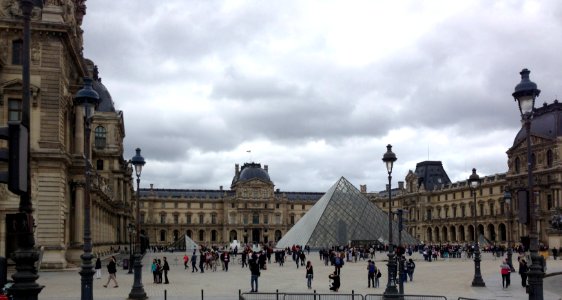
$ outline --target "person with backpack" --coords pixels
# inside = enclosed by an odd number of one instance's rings
[[[413,275],[415,268],[416,267],[414,262],[412,258],[410,258],[406,264],[407,266],[407,274],[411,282],[412,280],[413,282]]]
[[[504,260],[500,266],[500,271],[502,278],[502,287],[504,288],[508,288],[510,284],[510,276],[511,270],[509,265],[508,265],[506,260]]]
[[[371,286],[375,287],[375,265],[373,261],[372,260],[368,260],[368,264],[367,268],[368,272],[368,288],[372,287]]]
[[[111,256],[110,262],[108,263],[107,268],[109,276],[107,283],[104,285],[102,285],[106,288],[111,280],[113,280],[115,284],[114,287],[115,288],[119,287],[116,279],[116,274],[117,270],[116,265],[116,260],[115,256]]]

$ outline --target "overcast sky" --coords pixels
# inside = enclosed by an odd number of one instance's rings
[[[325,1],[275,1],[98,0],[89,2],[83,24],[85,56],[97,64],[104,84],[110,90],[117,109],[125,112],[125,159],[132,157],[139,146],[146,161],[141,180],[141,187],[206,189],[230,188],[235,165],[253,161],[269,165],[270,178],[281,191],[325,191],[343,175],[356,186],[366,184],[369,192],[383,190],[388,177],[381,158],[390,142],[398,159],[393,172],[393,187],[423,160],[441,160],[452,181],[465,180],[474,166],[481,176],[507,172],[507,151],[521,126],[519,111],[511,95],[523,68],[531,69],[531,78],[542,91],[536,105],[551,103],[562,93],[562,6],[559,1]]]

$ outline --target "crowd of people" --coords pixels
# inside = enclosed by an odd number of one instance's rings
[[[296,269],[304,268],[305,280],[308,289],[312,289],[312,284],[314,277],[314,268],[310,258],[310,247],[297,245],[283,249],[276,249],[267,245],[254,246],[242,245],[242,249],[234,248],[224,248],[200,246],[189,255],[186,251],[183,256],[184,271],[189,271],[191,262],[191,273],[216,272],[220,265],[223,272],[228,272],[230,263],[234,261],[243,268],[248,268],[250,273],[250,282],[251,292],[258,292],[260,272],[267,270],[267,266],[273,256],[274,262],[283,267],[288,257],[295,265]],[[329,289],[335,292],[339,291],[342,284],[342,269],[346,263],[366,263],[367,288],[380,288],[380,280],[384,273],[375,263],[376,254],[388,251],[388,246],[380,244],[351,247],[346,246],[326,248],[318,251],[319,259],[325,266],[333,268],[328,277]],[[452,258],[472,258],[475,248],[470,244],[421,244],[396,248],[397,266],[396,283],[403,284],[409,281],[413,281],[416,264],[411,256],[415,253],[420,253],[427,262],[438,260],[448,260]],[[170,267],[166,255],[162,259],[154,258],[151,267],[154,284],[169,284],[168,274]],[[521,284],[524,288],[527,284],[527,273],[529,269],[523,246],[519,245],[512,248],[513,253],[519,254],[517,260],[519,267],[518,272],[521,277]],[[510,261],[502,260],[500,267],[503,288],[507,289],[511,283],[511,274],[514,269]],[[118,287],[116,275],[117,263],[113,255],[107,264],[108,278],[107,283],[102,286],[106,287],[113,281],[114,287]],[[481,252],[489,252],[495,257],[503,257],[507,250],[504,246],[484,246]],[[96,278],[101,278],[101,262],[99,257],[95,264]],[[557,259],[559,253],[558,249],[552,248],[553,259]],[[150,250],[158,252],[163,249],[155,248]],[[544,263],[543,270],[547,267]]]

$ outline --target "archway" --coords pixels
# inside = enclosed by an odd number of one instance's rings
[[[230,243],[231,242],[235,240],[237,240],[237,232],[235,230],[231,230],[229,236]]]
[[[496,233],[495,228],[493,224],[488,224],[487,229],[488,233],[488,237],[490,240],[491,241],[496,241]]]
[[[427,240],[428,242],[432,242],[433,240],[432,233],[432,229],[433,228],[429,227],[427,229]]]
[[[275,233],[275,240],[276,242],[280,240],[282,237],[282,232],[280,230],[276,230]]]
[[[455,226],[450,226],[450,238],[451,242],[456,242],[457,240],[456,230]]]
[[[460,225],[459,228],[459,240],[465,242],[467,241],[465,234],[465,229],[463,225]]]
[[[174,241],[177,241],[179,237],[179,230],[175,230],[173,231]]]
[[[186,235],[190,238],[192,238],[192,231],[190,230],[186,230]]]
[[[478,237],[480,236],[484,236],[484,225],[480,224],[476,227],[478,228],[477,234],[478,232]]]
[[[505,242],[507,239],[506,229],[506,225],[502,223],[501,223],[498,228],[499,231],[500,241]]]
[[[442,240],[443,242],[447,242],[449,240],[448,231],[447,227],[444,226],[442,229]]]
[[[204,230],[200,230],[199,233],[199,241],[204,242],[205,240],[205,232]]]
[[[216,242],[217,240],[217,232],[216,230],[212,230],[211,233],[211,242]]]
[[[475,241],[474,236],[475,238],[475,231],[473,225],[469,225],[468,228],[468,232],[469,236],[468,236],[467,240],[470,241],[474,242]]]
[[[435,242],[440,242],[441,240],[440,235],[440,231],[438,227],[435,227],[434,231],[435,233]]]
[[[166,240],[166,232],[165,230],[161,230],[160,233],[160,240],[161,242],[165,242]]]

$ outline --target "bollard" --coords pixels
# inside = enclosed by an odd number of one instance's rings
[[[204,300],[204,291],[205,290],[201,289],[201,300]]]
[[[243,299],[242,298],[241,293],[241,289],[239,289],[239,300]]]
[[[313,291],[314,295],[314,300],[316,300],[316,295],[317,297],[316,292],[316,290]]]
[[[354,290],[352,290],[352,300],[354,300]]]
[[[164,300],[167,300],[167,291],[165,288],[164,293]]]
[[[279,292],[277,288],[276,291],[276,300],[279,300]]]

